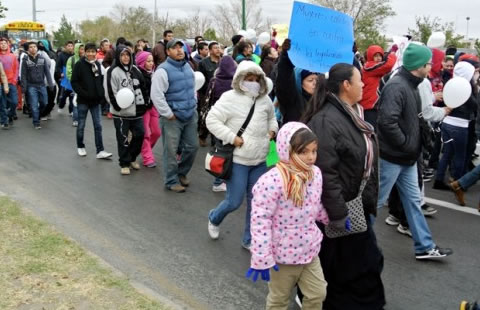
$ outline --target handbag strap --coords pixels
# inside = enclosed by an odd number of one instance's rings
[[[241,136],[245,130],[249,123],[253,115],[255,109],[256,99],[257,101],[256,97],[255,100],[250,110],[246,120],[245,121],[239,130],[237,134],[238,137],[242,137]]]
[[[365,188],[369,178],[363,178],[361,182],[359,191],[357,197],[361,197]]]

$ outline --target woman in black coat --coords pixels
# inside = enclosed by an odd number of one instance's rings
[[[358,310],[374,310],[383,309],[385,302],[384,290],[381,275],[383,267],[383,256],[378,247],[372,226],[373,222],[372,217],[376,215],[376,208],[378,193],[378,173],[377,169],[378,149],[373,127],[363,120],[363,108],[357,103],[362,97],[362,84],[360,72],[351,64],[337,64],[330,69],[328,80],[320,76],[315,94],[305,112],[303,119],[318,137],[318,154],[316,164],[322,171],[323,179],[323,187],[322,202],[327,211],[332,226],[339,229],[344,229],[347,222],[355,220],[348,218],[346,203],[357,197],[363,179],[368,180],[362,195],[364,214],[368,226],[367,231],[330,239],[325,234],[320,253],[321,262],[328,285],[324,308],[331,310],[353,309]]]

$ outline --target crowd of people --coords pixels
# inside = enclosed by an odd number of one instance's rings
[[[224,179],[214,177],[211,189],[215,192],[225,192],[225,198],[208,213],[208,233],[213,240],[219,239],[221,224],[228,214],[238,209],[246,198],[245,228],[240,245],[253,255],[247,276],[260,277],[270,283],[266,309],[287,309],[291,291],[296,286],[304,309],[383,309],[386,301],[381,275],[384,259],[376,239],[374,226],[378,208],[388,202],[389,212],[386,222],[412,238],[416,260],[443,258],[453,253],[452,249],[439,247],[434,241],[425,216],[435,215],[438,210],[424,203],[424,183],[434,178],[433,189],[453,191],[460,205],[465,205],[464,192],[480,178],[480,169],[472,164],[480,121],[478,116],[480,60],[477,56],[458,52],[452,47],[444,51],[413,42],[404,50],[400,66],[396,54],[398,46],[392,45],[386,53],[381,46],[370,46],[363,56],[355,47],[352,62],[335,64],[326,74],[295,67],[289,56],[292,41],[286,38],[280,46],[273,35],[271,42],[261,46],[239,35],[232,36],[232,46],[225,48],[216,41],[207,42],[199,35],[192,47],[168,30],[151,49],[145,40],[139,40],[134,44],[120,36],[114,45],[106,38],[98,44],[68,41],[60,52],[55,53],[51,43],[46,40],[24,42],[17,54],[13,54],[7,38],[0,38],[0,76],[3,88],[0,104],[0,123],[2,130],[11,128],[17,119],[17,109],[32,118],[33,128],[40,130],[57,105],[60,114],[67,108],[76,131],[76,145],[78,156],[85,157],[84,131],[88,111],[92,117],[97,159],[108,159],[113,156],[103,146],[102,123],[112,118],[115,129],[120,173],[125,176],[142,167],[155,168],[158,163],[153,151],[160,137],[163,148],[162,165],[165,189],[178,193],[185,192],[190,184],[189,173],[196,159],[198,148],[220,143],[234,145],[230,177]],[[452,77],[462,77],[470,83],[473,93],[464,105],[454,109],[444,106],[442,88]],[[275,140],[280,161],[269,170],[265,164],[271,140]],[[118,101],[118,94],[126,88],[133,94],[132,102],[126,107]],[[202,73],[206,82],[200,89],[195,88],[195,71]],[[142,164],[136,162],[141,154]]]

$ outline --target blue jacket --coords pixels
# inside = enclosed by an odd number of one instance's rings
[[[159,66],[167,72],[169,86],[165,96],[167,102],[175,116],[181,121],[187,121],[191,119],[196,111],[197,101],[195,95],[195,83],[194,74],[189,64],[185,61],[176,61],[169,57],[168,57],[166,61]]]

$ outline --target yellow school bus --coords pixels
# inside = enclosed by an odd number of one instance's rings
[[[30,40],[34,39],[36,40],[40,39],[45,38],[45,25],[37,22],[29,21],[13,21],[0,26],[0,36],[10,38],[17,42],[24,40]]]

